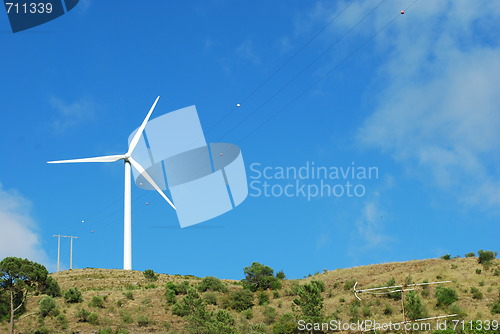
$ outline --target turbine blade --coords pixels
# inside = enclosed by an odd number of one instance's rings
[[[150,117],[160,97],[159,95],[154,102],[147,115],[139,128],[130,143],[127,155],[130,156],[133,152],[140,139]]]
[[[128,158],[128,160],[135,169],[153,186],[159,193],[170,205],[175,211],[177,209],[176,208],[169,198],[167,197],[156,183],[141,165],[136,161],[132,158]]]
[[[75,159],[66,160],[52,161],[47,162],[49,163],[72,163],[93,162],[113,162],[117,161],[121,159],[125,159],[127,157],[124,155],[112,155],[108,156],[104,156],[87,158]]]

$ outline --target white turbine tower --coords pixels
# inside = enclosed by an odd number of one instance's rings
[[[50,161],[47,163],[69,163],[92,162],[114,162],[120,160],[124,160],[125,171],[124,188],[124,270],[132,270],[132,246],[131,213],[131,165],[159,192],[159,193],[170,205],[175,210],[176,210],[175,206],[141,165],[137,161],[132,158],[132,154],[138,143],[143,133],[149,119],[160,97],[158,96],[152,106],[144,120],[129,144],[128,151],[124,154],[77,159],[54,161]]]

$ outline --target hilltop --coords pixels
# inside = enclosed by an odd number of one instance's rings
[[[198,291],[205,309],[216,317],[216,311],[226,309],[217,316],[231,318],[221,320],[240,333],[274,333],[279,333],[275,323],[289,324],[301,319],[301,309],[294,302],[302,285],[321,280],[325,285],[320,295],[324,298],[322,312],[324,321],[336,319],[346,322],[367,319],[373,319],[380,323],[397,322],[402,320],[401,301],[384,295],[361,294],[361,302],[353,295],[353,284],[358,281],[357,289],[382,286],[391,281],[397,284],[452,280],[444,286],[454,290],[458,298],[452,305],[436,306],[436,285],[415,289],[427,317],[455,313],[459,314],[458,319],[473,320],[500,320],[500,313],[492,314],[492,307],[500,299],[500,260],[495,259],[486,267],[474,257],[464,258],[416,260],[407,262],[389,263],[326,271],[304,279],[290,280],[284,279],[280,289],[252,293],[251,300],[253,306],[245,310],[240,310],[232,304],[231,298],[246,298],[231,293],[244,290],[240,281],[222,280],[225,291]],[[73,287],[81,291],[83,301],[76,303],[67,303],[63,297],[55,297],[57,309],[44,317],[40,315],[39,301],[45,296],[40,295],[29,298],[26,312],[16,321],[16,333],[54,333],[189,333],[190,316],[175,315],[172,297],[179,303],[185,298],[188,287],[198,287],[203,278],[191,276],[157,274],[157,280],[147,280],[143,272],[89,268],[64,271],[51,274],[63,292]],[[170,305],[166,296],[167,286],[178,287],[177,294],[171,293]],[[8,324],[1,323],[0,333],[8,333]],[[221,328],[215,332],[224,333]]]

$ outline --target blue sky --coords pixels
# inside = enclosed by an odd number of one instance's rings
[[[428,0],[340,1],[153,1],[135,2],[86,0],[57,20],[24,32],[11,33],[6,14],[0,15],[2,86],[0,93],[2,163],[0,167],[0,257],[19,256],[36,260],[55,270],[58,243],[52,234],[77,235],[74,245],[74,267],[122,268],[123,243],[123,163],[101,164],[49,165],[45,161],[125,153],[129,134],[139,126],[157,95],[162,97],[152,117],[195,104],[208,142],[229,142],[241,146],[250,183],[256,175],[249,166],[296,168],[311,164],[328,167],[377,167],[379,178],[350,180],[366,189],[362,197],[275,197],[249,196],[242,205],[226,214],[193,227],[181,229],[175,214],[157,193],[133,187],[133,267],[137,270],[153,269],[157,272],[238,279],[243,278],[242,268],[257,260],[296,279],[323,270],[386,262],[438,257],[445,254],[460,255],[480,249],[498,250],[500,202],[500,94],[500,5],[491,1]],[[69,266],[69,240],[62,240],[63,269]],[[270,180],[278,189],[297,180]],[[318,180],[301,180],[307,184],[316,184]],[[325,180],[329,184],[346,180]]]

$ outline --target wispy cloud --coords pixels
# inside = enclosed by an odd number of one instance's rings
[[[257,54],[252,40],[248,39],[241,44],[237,47],[236,51],[238,56],[245,60],[249,61],[252,63],[257,65],[261,63],[260,58]]]
[[[356,233],[354,238],[356,241],[356,248],[364,250],[371,249],[379,247],[386,248],[388,243],[393,239],[384,232],[383,219],[383,212],[375,201],[369,201],[364,204],[360,217],[356,220],[354,225]]]
[[[500,29],[500,7],[494,2],[481,2],[480,6],[473,1],[446,1],[418,3],[413,7],[392,27],[377,37],[377,48],[387,56],[380,68],[377,80],[384,85],[380,91],[373,92],[374,110],[357,132],[357,141],[365,147],[377,148],[387,153],[416,173],[431,187],[436,187],[456,196],[459,202],[488,209],[496,209],[500,204],[500,130],[500,95],[497,90],[500,85],[500,38],[494,32]],[[375,23],[387,14],[376,12]],[[368,8],[373,2],[365,1],[360,3]]]
[[[87,98],[82,98],[73,102],[67,102],[60,98],[56,97],[51,97],[49,102],[52,108],[56,110],[57,114],[55,120],[54,118],[51,125],[55,133],[59,133],[63,132],[69,128],[94,117],[95,109],[95,105],[91,99]]]
[[[0,182],[0,259],[11,256],[26,258],[33,261],[47,265],[51,268],[54,267],[49,264],[48,257],[41,245],[37,225],[30,214],[31,203],[25,198],[17,192],[13,190],[4,190]]]

